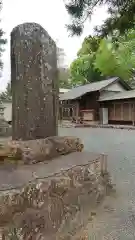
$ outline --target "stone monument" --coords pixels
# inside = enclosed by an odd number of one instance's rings
[[[38,139],[45,138],[49,136],[57,135],[57,123],[58,101],[57,67],[57,62],[56,45],[55,43],[48,34],[39,24],[33,23],[24,23],[14,28],[11,33],[11,76],[12,98],[12,139],[15,140],[21,139],[23,140]]]

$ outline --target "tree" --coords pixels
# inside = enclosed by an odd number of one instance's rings
[[[3,46],[5,45],[7,41],[5,41],[7,40],[3,38],[4,33],[2,29],[0,29],[0,70],[2,70],[3,66],[2,58],[2,54],[4,50]],[[2,8],[2,1],[0,1],[0,11]]]
[[[86,37],[83,42],[82,45],[81,49],[79,50],[77,55],[80,56],[90,54],[90,55],[94,53],[96,53],[97,49],[98,50],[101,39],[101,38],[96,36],[92,37],[91,35],[87,37]]]
[[[92,82],[94,82],[102,80],[102,78],[99,70],[95,69],[94,66],[94,55],[91,55],[87,54],[89,55],[84,55],[80,57],[73,61],[70,67],[70,71],[71,79],[72,86],[83,85]]]
[[[78,52],[77,56],[79,57],[74,61],[73,62],[70,67],[70,72],[71,82],[73,86],[78,85],[83,85],[92,82],[99,81],[103,79],[99,70],[95,69],[94,64],[96,53],[99,47],[99,46],[101,39],[100,37],[95,37],[89,36],[85,38],[82,44],[81,48]]]
[[[122,36],[120,36],[117,42],[117,47],[112,41],[112,39],[103,39],[100,44],[100,46],[97,52],[95,62],[95,68],[99,70],[103,75],[108,76],[117,76],[125,80],[131,80],[134,74],[135,64],[135,30],[130,30],[126,35]]]
[[[12,96],[11,87],[11,83],[8,83],[5,91],[0,94],[0,99],[1,101],[6,100],[11,100]]]
[[[90,18],[95,8],[96,7],[100,5],[107,4],[108,6],[108,11],[110,14],[110,16],[101,27],[96,29],[98,34],[102,35],[103,36],[107,36],[110,32],[111,34],[114,30],[118,29],[120,33],[124,33],[127,29],[132,29],[135,25],[135,21],[134,17],[135,11],[135,1],[133,0],[79,0],[73,1],[75,0],[69,0],[67,5],[65,3],[66,8],[72,19],[72,24],[71,24],[67,26],[73,36],[74,34],[79,35],[82,33],[84,25],[85,22],[88,17]]]
[[[114,9],[112,5],[111,9],[110,7],[108,11],[110,14],[110,16],[104,23],[101,27],[96,27],[95,30],[99,35],[106,36],[109,34],[113,34],[114,31],[117,30],[119,31],[119,35],[121,35],[127,32],[127,30],[134,28],[135,24],[135,1],[133,0],[123,0],[121,1],[117,1],[115,6]],[[112,2],[114,1],[112,0],[111,0]],[[117,4],[118,2],[118,6]]]
[[[67,68],[59,68],[58,71],[58,77],[59,87],[62,88],[71,88],[71,84],[69,78],[69,69]]]

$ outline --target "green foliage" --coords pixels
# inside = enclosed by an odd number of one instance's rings
[[[95,35],[95,37],[89,36],[90,37],[86,37],[83,42],[82,45],[81,49],[79,50],[77,55],[80,56],[84,55],[91,54],[95,53],[98,49],[101,39],[100,37],[96,37]]]
[[[95,37],[89,36],[84,39],[81,49],[78,52],[78,58],[74,61],[73,62],[70,67],[70,73],[71,81],[73,86],[79,85],[83,85],[88,83],[102,80],[102,78],[101,74],[99,70],[95,69],[94,64],[95,60],[95,56],[99,46],[101,40],[100,37]]]
[[[81,48],[78,53],[78,58],[71,64],[70,69],[70,73],[72,82],[72,86],[85,84],[91,82],[99,81],[108,77],[119,77],[124,80],[132,82],[135,71],[135,30],[130,30],[124,35],[119,36],[118,32],[114,32],[116,33],[110,37],[101,39],[100,37],[94,37],[88,36],[84,41]]]
[[[103,39],[100,44],[100,46],[97,52],[95,62],[95,68],[102,72],[103,75],[108,76],[117,76],[125,80],[129,80],[132,78],[133,74],[133,70],[135,67],[135,31],[131,30],[124,36],[119,37],[119,39],[117,43],[117,48],[116,46],[112,41],[111,39]]]
[[[108,4],[109,8],[108,9],[109,14],[110,12],[110,16],[100,28],[96,28],[98,34],[102,36],[106,36],[110,33],[112,34],[114,30],[118,29],[120,33],[121,34],[125,33],[126,30],[129,29],[133,28],[135,25],[135,1],[133,0],[105,0],[107,1],[101,0],[79,0],[73,1],[75,0],[69,0],[68,4],[66,4],[66,8],[70,16],[71,16],[72,22],[68,27],[72,35],[77,34],[75,35],[79,35],[82,33],[84,26],[84,22],[85,22],[87,18],[91,18],[92,15],[95,8],[96,7],[100,5]]]
[[[12,96],[11,87],[11,83],[8,83],[5,91],[0,94],[0,99],[1,101],[6,100],[11,100]]]
[[[71,88],[71,83],[69,79],[69,69],[63,68],[59,68],[58,71],[58,76],[59,88]]]
[[[70,71],[72,83],[73,86],[82,85],[86,84],[90,82],[100,81],[102,79],[99,70],[97,70],[95,69],[93,64],[94,62],[94,55],[84,55],[80,57],[79,57],[74,61],[72,63],[70,67]]]
[[[118,30],[120,35],[124,34],[128,30],[134,28],[135,24],[135,1],[133,0],[123,0],[115,3],[115,7],[113,9],[113,4],[111,6],[108,10],[109,14],[110,12],[110,17],[106,20],[102,26],[95,29],[97,33],[103,36],[107,36],[109,34],[113,34],[114,30]],[[113,2],[113,0],[111,0],[112,4]]]

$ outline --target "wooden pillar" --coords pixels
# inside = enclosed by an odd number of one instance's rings
[[[135,104],[133,102],[132,104],[132,124],[134,127],[135,123]]]
[[[121,120],[124,120],[124,112],[123,109],[124,111],[123,107],[124,107],[122,102],[121,107]]]
[[[63,122],[63,105],[62,107],[62,118],[61,116]]]
[[[132,122],[132,110],[131,103],[129,103],[129,122],[131,120]]]
[[[77,100],[76,105],[76,122],[78,122],[79,112],[79,104]]]
[[[114,104],[114,120],[115,118],[115,102]]]
[[[68,109],[68,119],[70,119],[70,107],[68,107],[67,111]]]
[[[133,103],[133,125],[135,125],[135,103]]]
[[[75,116],[75,110],[73,105],[73,109],[72,107],[73,110],[72,113],[72,118],[76,117]]]

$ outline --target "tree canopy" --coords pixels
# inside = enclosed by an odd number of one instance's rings
[[[77,55],[78,55],[77,59],[75,59],[72,63],[70,67],[70,74],[71,82],[73,86],[79,85],[83,85],[92,82],[99,81],[103,79],[103,76],[101,76],[101,72],[97,69],[94,66],[95,59],[97,50],[98,50],[100,42],[101,39],[99,37],[95,37],[89,36],[90,37],[86,37],[83,42],[82,45],[81,49],[79,50]]]
[[[70,67],[70,71],[72,83],[73,86],[79,85],[83,85],[92,82],[94,82],[102,80],[101,74],[98,70],[94,68],[94,55],[91,55],[87,54],[89,55],[84,55],[80,57],[79,57],[74,61],[72,63]]]
[[[114,30],[118,30],[122,35],[126,30],[133,28],[135,25],[135,1],[133,0],[79,0],[73,1],[75,0],[69,0],[67,5],[66,3],[65,5],[67,10],[72,19],[72,23],[67,26],[73,36],[74,34],[79,35],[82,33],[86,19],[91,17],[95,8],[95,7],[106,4],[108,5],[108,11],[110,15],[110,16],[104,23],[100,28],[96,28],[97,35],[98,34],[102,36],[106,36],[111,33],[112,34]]]
[[[6,90],[0,94],[0,99],[1,101],[6,100],[11,100],[12,96],[11,89],[11,84],[10,81],[7,85]]]
[[[135,30],[129,30],[126,35],[118,37],[117,45],[111,40],[113,39],[104,39],[100,42],[100,46],[96,54],[95,64],[94,62],[95,68],[102,72],[103,75],[108,76],[117,76],[125,80],[131,80],[134,74],[135,64]]]
[[[69,69],[67,68],[62,68],[62,67],[58,69],[58,76],[59,88],[71,88],[71,84],[69,78]]]
[[[90,36],[84,39],[81,49],[79,50],[77,59],[73,61],[70,67],[70,72],[72,83],[72,85],[82,85],[91,82],[99,81],[106,78],[111,77],[119,77],[124,80],[128,81],[134,85],[135,65],[135,30],[131,29],[126,34],[119,36],[113,36],[105,38],[95,37]]]
[[[98,50],[101,39],[100,37],[94,36],[93,38],[90,34],[90,36],[86,37],[83,42],[81,48],[78,52],[77,55],[80,56],[90,54],[90,55],[94,53],[96,53],[97,49]]]

